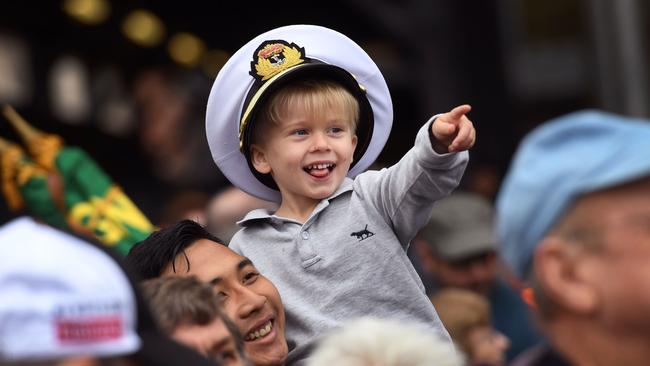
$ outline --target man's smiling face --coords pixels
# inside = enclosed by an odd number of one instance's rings
[[[212,284],[215,291],[223,297],[223,310],[238,326],[244,337],[245,350],[250,360],[256,365],[283,365],[288,352],[285,336],[285,315],[280,295],[273,283],[259,273],[248,259],[234,252],[225,246],[203,238],[192,244],[176,257],[173,264],[169,263],[163,271],[162,275],[196,276],[200,281]]]

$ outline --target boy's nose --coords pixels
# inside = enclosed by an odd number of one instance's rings
[[[326,135],[322,133],[317,133],[313,135],[313,142],[312,146],[311,151],[318,151],[329,150],[330,148],[329,142]]]

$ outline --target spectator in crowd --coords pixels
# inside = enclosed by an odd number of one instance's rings
[[[279,294],[272,282],[258,272],[250,260],[237,254],[224,245],[222,241],[211,234],[194,221],[184,220],[172,226],[153,233],[150,237],[134,246],[126,258],[126,264],[145,280],[165,276],[195,276],[202,282],[210,284],[215,292],[223,298],[223,310],[228,317],[234,321],[243,335],[245,352],[254,365],[282,365],[285,361],[288,350],[284,332],[285,326],[284,308]]]
[[[521,278],[531,286],[541,328],[555,348],[574,365],[650,365],[650,243],[650,121],[628,118],[595,111],[587,111],[567,115],[542,125],[527,136],[518,149],[497,199],[497,222],[503,257]]]
[[[321,340],[307,363],[308,366],[405,366],[463,366],[463,358],[448,342],[444,341],[425,328],[414,324],[394,320],[370,318],[361,318],[346,324],[341,328],[333,331]]]
[[[205,141],[205,132],[200,121],[204,119],[204,102],[210,89],[209,80],[200,73],[176,68],[162,68],[156,67],[145,70],[138,74],[134,82],[133,92],[135,105],[138,112],[140,125],[138,135],[141,148],[148,158],[154,176],[173,187],[189,189],[205,189],[223,184],[225,180],[218,170],[212,169],[213,165]]]
[[[499,263],[496,252],[497,244],[494,229],[494,210],[488,200],[476,194],[457,191],[447,198],[439,202],[432,212],[432,216],[426,226],[422,229],[414,242],[413,248],[417,257],[413,259],[421,267],[420,271],[428,293],[433,295],[437,290],[451,287],[471,290],[487,298],[490,304],[490,317],[496,329],[507,336],[512,342],[507,354],[509,361],[519,353],[539,343],[540,338],[531,319],[529,307],[524,303],[518,291],[514,289],[504,271],[499,271]]]
[[[243,350],[243,340],[240,332],[231,320],[220,312],[220,299],[209,284],[201,283],[194,277],[178,277],[174,276],[151,279],[142,283],[142,288],[145,296],[148,300],[152,311],[162,329],[175,340],[197,350],[206,357],[216,360],[225,366],[243,366],[249,364]]]
[[[207,224],[207,230],[216,236],[222,239],[225,243],[229,243],[232,237],[240,228],[236,223],[242,219],[250,211],[261,208],[274,212],[277,208],[277,204],[269,201],[262,200],[251,195],[234,186],[230,186],[215,194],[208,204],[205,213]]]
[[[211,195],[204,192],[193,190],[179,190],[169,198],[160,211],[160,219],[155,223],[159,227],[167,227],[186,219],[194,221],[202,225],[206,224],[206,216],[205,211],[206,203],[210,199]]]
[[[438,291],[431,298],[432,302],[454,342],[464,353],[467,357],[467,365],[476,366],[502,366],[506,364],[505,353],[510,344],[510,340],[492,326],[490,316],[490,305],[485,297],[472,291],[458,288],[449,288]]]
[[[30,218],[23,217],[13,220],[0,229],[0,289],[0,364],[5,365],[148,365],[216,365],[192,350],[174,342],[158,331],[139,294],[113,254],[98,245],[91,244],[68,234],[38,223]]]

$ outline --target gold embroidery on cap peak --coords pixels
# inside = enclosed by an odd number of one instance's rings
[[[258,48],[254,55],[251,65],[251,70],[250,74],[258,80],[264,82],[282,71],[299,64],[303,63],[305,60],[304,48],[302,48],[293,43],[289,44],[284,41],[267,41]]]

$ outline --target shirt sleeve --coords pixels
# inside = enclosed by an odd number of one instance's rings
[[[433,149],[429,130],[433,121],[438,116],[433,116],[419,131],[414,145],[397,164],[379,171],[370,171],[360,174],[354,181],[354,192],[358,195],[381,215],[392,228],[405,251],[410,242],[425,223],[429,219],[434,202],[449,195],[458,185],[468,162],[469,155],[467,151],[455,153],[438,154]]]

